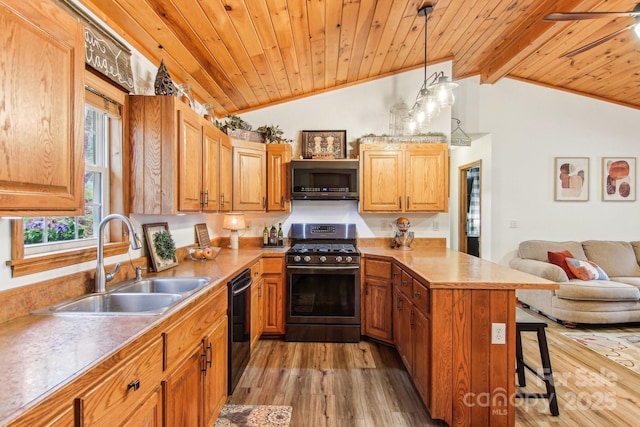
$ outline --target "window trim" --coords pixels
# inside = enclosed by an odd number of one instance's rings
[[[129,211],[127,202],[128,171],[129,167],[123,154],[128,151],[126,136],[128,132],[128,94],[85,69],[84,77],[85,85],[90,87],[110,98],[122,106],[121,122],[122,126],[122,138],[116,150],[112,150],[111,159],[113,161],[114,154],[120,157],[118,162],[110,162],[110,174],[111,182],[109,199],[111,207],[110,212],[125,212]],[[18,277],[90,261],[97,260],[96,245],[79,249],[69,250],[25,257],[24,247],[23,224],[23,219],[12,219],[11,224],[11,260],[5,263],[12,268],[12,277]],[[109,226],[110,239],[112,243],[105,244],[104,253],[106,257],[127,253],[129,249],[129,243],[128,230],[119,223],[114,223]]]

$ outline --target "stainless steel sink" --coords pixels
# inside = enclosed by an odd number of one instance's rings
[[[179,301],[184,296],[176,293],[107,293],[103,294],[91,294],[72,301],[59,304],[34,312],[34,314],[43,314],[66,315],[76,314],[89,315],[155,315],[160,314],[172,305]]]
[[[207,284],[212,280],[210,277],[154,277],[152,278],[144,278],[118,287],[112,292],[117,293],[176,293],[185,294],[190,293]]]

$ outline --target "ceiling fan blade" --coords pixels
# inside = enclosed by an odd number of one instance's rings
[[[628,30],[633,28],[636,24],[632,24],[628,26],[588,44],[565,54],[561,55],[561,57],[572,57],[576,55],[586,51],[599,45],[611,39]]]
[[[581,20],[605,18],[609,18],[611,19],[621,17],[636,17],[640,16],[640,11],[632,11],[628,12],[564,12],[552,13],[544,17],[544,21],[564,21]]]

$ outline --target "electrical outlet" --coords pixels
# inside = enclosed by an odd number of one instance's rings
[[[433,231],[439,231],[439,222],[437,221],[433,221]]]
[[[506,323],[492,323],[492,338],[491,340],[492,344],[506,344]]]

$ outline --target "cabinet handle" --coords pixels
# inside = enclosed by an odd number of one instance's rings
[[[133,389],[133,391],[137,391],[140,387],[140,383],[139,379],[128,384],[127,389],[128,390]]]
[[[285,204],[283,195],[281,198],[281,208],[284,208]]]
[[[266,197],[267,196],[263,197],[263,208],[266,209],[267,205]]]
[[[403,287],[406,287],[408,284],[409,283],[405,280],[401,280],[403,281],[401,282]]]
[[[414,297],[419,297],[421,296],[421,292],[417,291],[418,292],[414,292]]]
[[[201,355],[201,356],[203,360],[203,366],[201,370],[205,375],[206,375],[208,368],[211,368],[212,364],[212,345],[210,342],[209,344],[205,349]]]
[[[402,209],[402,200],[400,195],[399,198],[399,209]]]
[[[220,203],[221,207],[224,207],[225,203],[224,199],[225,199],[224,193],[222,193],[220,197]]]
[[[410,196],[407,196],[407,207],[405,208],[410,209]]]
[[[208,207],[209,200],[208,195],[208,190],[203,192],[201,192],[203,201],[202,204],[204,207]]]
[[[410,313],[410,326],[413,327],[414,327],[415,323],[414,322],[414,318],[415,314],[413,308]]]
[[[402,299],[399,297],[397,297],[397,309],[398,311],[402,311],[403,310],[402,305]]]
[[[262,298],[262,286],[261,284],[258,288],[258,297],[261,298]]]

